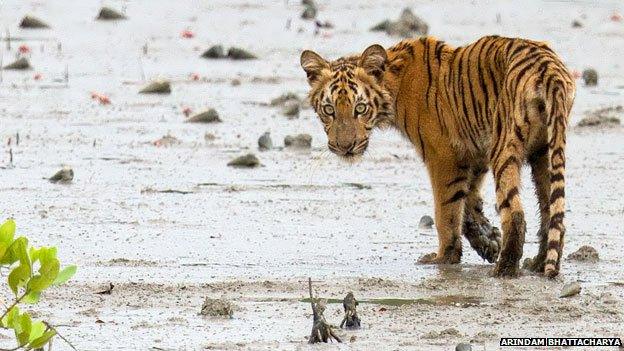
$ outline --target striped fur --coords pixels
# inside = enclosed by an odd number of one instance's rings
[[[540,248],[529,268],[554,278],[559,272],[565,229],[563,222],[565,207],[565,156],[566,128],[575,93],[574,81],[557,55],[544,43],[521,39],[487,36],[465,47],[455,48],[431,37],[403,41],[385,51],[380,45],[372,45],[360,55],[342,58],[330,63],[311,51],[302,52],[301,62],[311,86],[310,101],[325,126],[329,149],[346,158],[356,157],[366,150],[371,129],[382,124],[394,125],[411,141],[427,166],[434,194],[439,250],[435,255],[428,255],[423,261],[427,263],[459,263],[461,256],[461,237],[464,214],[479,213],[477,217],[482,218],[480,189],[484,173],[490,168],[495,179],[497,206],[500,212],[503,235],[502,246],[494,272],[498,276],[516,276],[522,255],[526,226],[520,196],[520,173],[523,163],[531,166],[541,213]]]

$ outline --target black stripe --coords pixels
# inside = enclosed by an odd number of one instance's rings
[[[513,187],[508,193],[506,197],[500,204],[498,208],[499,208],[499,210],[510,207],[510,203],[513,198],[519,194],[518,188],[517,187]]]
[[[459,190],[448,200],[443,203],[443,205],[447,205],[460,200],[464,198],[467,195],[465,191],[463,190]]]
[[[557,199],[564,197],[565,197],[565,192],[564,188],[557,188],[552,191],[550,199],[550,203],[554,203]]]
[[[463,182],[467,180],[467,177],[463,176],[460,176],[451,181],[452,182],[447,183],[447,186],[451,186],[458,183]]]

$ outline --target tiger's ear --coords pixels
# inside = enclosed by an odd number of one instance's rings
[[[315,52],[308,50],[306,50],[301,53],[300,62],[301,66],[305,72],[306,72],[309,84],[312,85],[318,80],[323,69],[329,69],[330,67],[328,62]]]
[[[381,45],[375,44],[365,49],[360,58],[359,62],[359,66],[363,68],[368,74],[376,78],[379,83],[382,80],[385,69],[385,65],[387,60],[387,54],[385,49]]]

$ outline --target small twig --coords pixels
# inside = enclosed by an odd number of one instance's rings
[[[8,307],[2,315],[1,317],[0,315],[0,320],[4,319],[4,317],[8,314],[10,310],[18,304],[25,298],[26,294],[25,292],[24,294],[23,294],[13,302],[13,304]]]
[[[55,332],[56,335],[58,336],[70,346],[73,350],[78,351],[76,347],[67,339],[53,326],[46,322],[43,322],[48,328]]]

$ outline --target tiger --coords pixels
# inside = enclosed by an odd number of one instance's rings
[[[412,144],[427,170],[434,197],[434,218],[438,241],[438,251],[418,258],[420,264],[458,264],[462,258],[462,234],[482,258],[495,263],[490,275],[498,277],[515,277],[519,275],[526,230],[525,216],[520,196],[521,167],[529,164],[539,207],[540,225],[538,232],[539,248],[536,257],[525,259],[523,268],[549,278],[559,275],[565,232],[565,161],[566,131],[575,96],[575,83],[573,77],[557,54],[546,43],[526,39],[497,36],[485,36],[466,46],[454,47],[431,36],[404,40],[387,49],[378,44],[369,46],[360,55],[346,56],[329,62],[311,49],[301,52],[300,61],[310,87],[308,98],[325,131],[329,150],[345,160],[358,161],[367,149],[372,130],[388,126],[398,129]],[[482,184],[490,168],[494,179],[497,209],[502,231],[491,225],[483,213]]]

